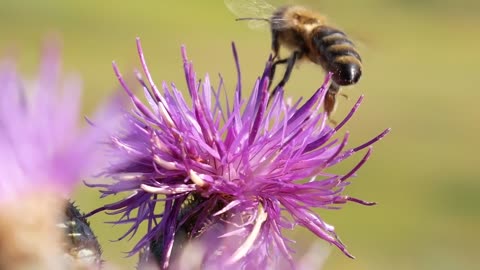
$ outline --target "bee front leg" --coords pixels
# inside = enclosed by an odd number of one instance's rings
[[[277,61],[283,61],[283,63],[287,62],[286,63],[287,65],[286,70],[282,79],[273,90],[270,99],[276,94],[278,90],[284,86],[287,82],[292,72],[297,59],[301,58],[301,53],[297,51],[295,51],[290,57],[286,59],[279,60]],[[287,60],[285,61],[282,60]]]
[[[279,33],[278,32],[277,30],[273,30],[273,28],[271,33],[272,37],[272,42],[273,60],[275,60],[278,56],[279,58],[279,54],[280,44],[278,38]]]
[[[279,64],[285,64],[290,59],[288,58],[284,58],[286,59],[281,59],[274,61],[271,67],[269,78],[269,84],[268,88],[270,89],[272,82],[273,81],[276,69],[276,66]]]

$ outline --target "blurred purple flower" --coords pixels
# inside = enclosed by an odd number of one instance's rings
[[[43,189],[51,191],[60,192],[60,196],[67,197],[82,177],[88,175],[96,161],[94,157],[100,141],[105,139],[105,131],[95,128],[81,129],[78,124],[81,101],[81,94],[82,84],[77,76],[70,76],[61,81],[61,67],[60,50],[56,41],[50,41],[45,47],[37,80],[26,80],[17,72],[13,59],[0,60],[0,89],[1,93],[0,106],[0,173],[3,177],[0,181],[0,200],[16,199],[19,195],[31,192],[38,192]]]
[[[160,240],[162,267],[167,269],[178,233],[187,230],[187,237],[194,238],[209,231],[208,241],[219,238],[227,242],[219,252],[218,245],[210,243],[209,247],[213,248],[205,262],[213,258],[240,267],[260,269],[285,261],[292,262],[292,252],[282,231],[299,225],[307,228],[317,236],[336,246],[348,256],[353,257],[337,237],[332,226],[326,223],[314,212],[315,208],[330,209],[350,201],[366,205],[375,204],[342,194],[349,180],[367,160],[371,152],[371,145],[385,136],[389,129],[360,146],[345,150],[348,133],[341,140],[333,138],[359,107],[363,97],[359,99],[345,119],[335,128],[329,127],[327,115],[320,110],[331,76],[328,75],[323,85],[304,104],[300,100],[291,106],[284,98],[282,89],[269,103],[268,82],[271,62],[267,63],[264,74],[256,81],[248,101],[243,99],[239,63],[235,47],[233,49],[238,77],[233,104],[225,96],[225,106],[221,99],[224,89],[222,76],[218,87],[214,89],[207,74],[203,81],[198,80],[184,48],[182,50],[188,93],[192,101],[190,106],[176,86],[162,83],[162,93],[153,81],[145,61],[140,43],[137,38],[137,47],[146,80],[137,72],[137,78],[144,91],[148,106],[144,105],[128,86],[114,63],[113,67],[120,82],[134,105],[133,113],[126,113],[123,132],[111,135],[112,151],[117,158],[103,174],[114,179],[112,184],[90,186],[102,188],[102,197],[123,192],[131,192],[129,196],[94,210],[91,214],[106,210],[111,214],[123,214],[117,223],[132,223],[131,227],[120,239],[136,232],[142,222],[147,222],[148,231],[132,250],[132,254]],[[341,175],[326,172],[327,169],[365,148],[369,148],[364,157],[351,171]],[[164,207],[161,214],[156,207]]]
[[[16,71],[15,61],[8,59],[0,61],[0,176],[0,269],[85,269],[90,266],[96,269],[100,259],[100,248],[97,242],[95,247],[99,254],[93,254],[89,257],[85,255],[86,248],[82,248],[79,240],[87,234],[92,242],[97,241],[78,210],[68,203],[75,186],[85,176],[89,176],[95,171],[99,161],[98,153],[99,143],[106,140],[106,135],[114,131],[90,127],[83,129],[78,126],[82,85],[78,77],[71,76],[62,81],[60,51],[57,40],[49,40],[45,46],[38,77],[34,80],[26,80]],[[116,122],[112,119],[120,103],[115,100],[94,119],[106,129]],[[84,233],[73,240],[72,233]],[[76,217],[65,213],[73,209]]]

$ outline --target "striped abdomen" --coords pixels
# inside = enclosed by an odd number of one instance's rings
[[[328,71],[333,73],[333,81],[339,85],[348,85],[355,84],[360,78],[362,71],[361,58],[354,45],[343,32],[328,26],[320,26],[312,31],[313,44],[319,55],[321,65]]]

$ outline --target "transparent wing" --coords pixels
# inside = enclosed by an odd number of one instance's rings
[[[224,0],[226,7],[235,15],[239,18],[251,18],[270,19],[271,15],[272,15],[276,8],[265,0]],[[248,26],[253,29],[266,28],[268,27],[268,22],[260,20],[248,20]]]

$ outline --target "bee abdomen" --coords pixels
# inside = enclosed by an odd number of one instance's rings
[[[319,54],[325,69],[333,73],[333,81],[340,85],[346,85],[355,84],[359,79],[361,75],[362,64],[361,63],[361,58],[352,41],[349,40],[345,33],[337,29],[327,26],[320,26],[313,32],[313,42]]]

